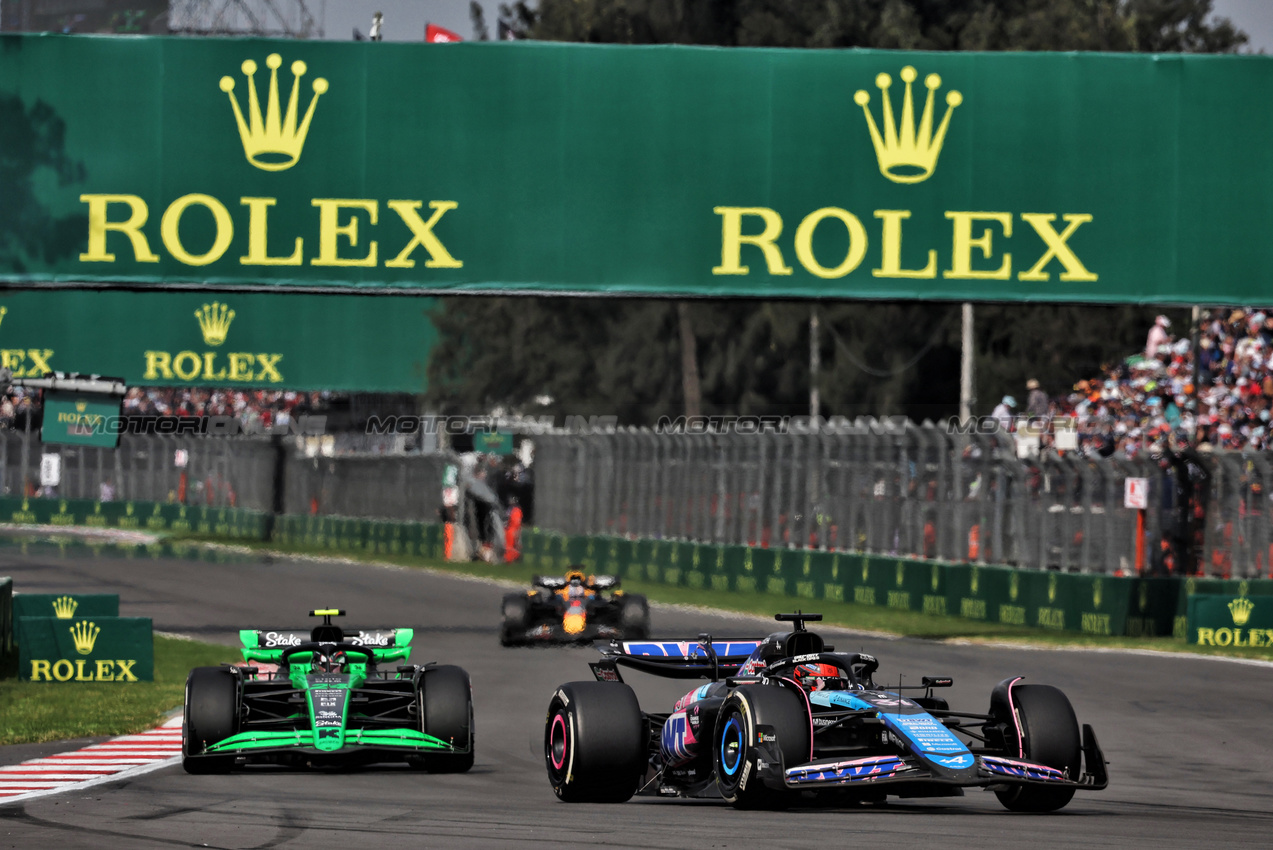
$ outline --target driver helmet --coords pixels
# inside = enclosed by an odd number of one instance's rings
[[[843,686],[844,676],[843,672],[836,665],[821,663],[799,664],[795,669],[795,679],[802,685],[814,691],[829,689],[838,689]]]
[[[573,597],[584,595],[586,588],[586,577],[582,572],[576,571],[571,571],[566,574],[566,578],[568,582],[567,595]]]

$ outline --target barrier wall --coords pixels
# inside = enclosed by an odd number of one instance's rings
[[[1233,580],[1169,577],[1142,578],[1036,570],[811,549],[777,549],[603,536],[569,536],[529,528],[523,534],[524,563],[544,573],[564,571],[570,564],[582,564],[592,571],[685,588],[784,594],[803,599],[847,602],[998,623],[1098,635],[1185,638],[1190,600],[1201,593],[1231,597],[1273,597],[1273,580]],[[229,508],[197,508],[151,503],[100,503],[74,500],[0,499],[0,518],[18,522],[183,531],[232,538],[270,539],[281,544],[339,552],[435,558],[444,557],[444,529],[438,524],[311,515],[277,515],[267,536],[269,515]],[[177,542],[170,547],[176,554],[199,555]]]
[[[1273,596],[1273,580],[1235,581],[1203,579],[1115,577],[1097,574],[1065,573],[827,551],[719,546],[674,541],[557,535],[532,529],[522,539],[526,563],[545,572],[558,572],[577,562],[592,571],[689,588],[778,593],[813,600],[842,601],[991,622],[1097,635],[1185,637],[1189,599],[1201,592],[1243,596]]]
[[[84,499],[66,499],[18,498],[0,498],[0,522],[30,525],[76,526],[158,532],[189,533],[239,539],[264,539],[268,536],[270,515],[262,512],[226,507],[193,507],[172,503],[137,501],[100,502]]]

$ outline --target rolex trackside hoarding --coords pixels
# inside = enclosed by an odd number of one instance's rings
[[[1187,641],[1190,645],[1218,647],[1245,647],[1266,648],[1273,654],[1273,596],[1197,594],[1189,597],[1187,607]]]
[[[154,680],[152,622],[150,618],[106,617],[64,619],[49,617],[23,617],[16,621],[20,678],[32,681],[63,682],[113,682],[124,683]]]
[[[16,620],[26,617],[56,618],[69,620],[76,617],[119,617],[119,598],[117,594],[92,594],[68,593],[60,594],[18,593],[13,596],[13,615]]]
[[[1247,303],[1265,298],[1273,250],[1273,147],[1273,58],[1254,56],[893,52],[485,43],[448,45],[13,35],[0,48],[0,107],[7,143],[0,236],[0,280],[17,285],[193,286],[436,291],[530,291],[824,297]]]
[[[437,334],[428,317],[433,299],[394,296],[372,299],[346,295],[33,290],[18,291],[0,289],[0,365],[9,367],[17,378],[42,377],[48,370],[117,376],[130,386],[202,386],[280,389],[386,391],[420,393],[427,388],[426,367]],[[4,265],[5,239],[0,232],[0,267]]]

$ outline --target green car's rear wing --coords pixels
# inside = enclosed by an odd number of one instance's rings
[[[242,652],[245,661],[254,662],[279,663],[283,652],[288,649],[313,640],[311,630],[272,629],[268,630],[240,630],[240,639],[243,646]],[[370,650],[377,662],[406,661],[410,654],[410,645],[414,633],[413,629],[399,628],[395,629],[351,629],[343,630],[344,641]]]

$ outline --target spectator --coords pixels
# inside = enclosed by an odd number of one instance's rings
[[[1148,334],[1144,356],[1146,359],[1156,357],[1160,346],[1169,342],[1170,338],[1167,330],[1170,326],[1170,320],[1164,315],[1158,315]]]
[[[1050,403],[1046,394],[1041,390],[1039,382],[1032,378],[1027,381],[1026,386],[1028,393],[1026,413],[1031,418],[1048,416],[1050,408]]]
[[[992,413],[992,417],[998,424],[1001,429],[1005,431],[1010,431],[1012,422],[1012,410],[1016,408],[1017,403],[1013,396],[1007,394],[994,409]]]

